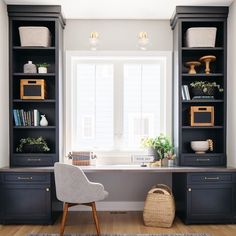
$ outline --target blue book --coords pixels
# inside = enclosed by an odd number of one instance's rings
[[[16,110],[17,115],[18,125],[21,126],[22,125],[20,117],[20,113],[19,110]]]
[[[19,126],[19,123],[18,122],[16,109],[13,109],[13,113],[15,125],[18,126]]]

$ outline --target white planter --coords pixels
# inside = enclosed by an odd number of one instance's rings
[[[189,28],[186,32],[186,47],[215,47],[216,34],[217,28],[215,27],[191,27],[193,28]]]
[[[36,46],[47,47],[51,46],[51,37],[49,29],[46,27],[33,27],[26,26],[22,27],[19,27],[19,31],[20,37],[21,46]]]
[[[47,73],[47,68],[45,67],[38,67],[38,73]]]

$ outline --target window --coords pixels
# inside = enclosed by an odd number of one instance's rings
[[[114,52],[112,57],[110,53],[98,53],[106,55],[97,57],[96,54],[83,56],[75,52],[67,52],[66,103],[66,151],[77,150],[94,150],[118,152],[131,151],[139,151],[141,139],[148,136],[156,136],[162,132],[170,135],[170,118],[165,115],[171,110],[171,96],[167,95],[167,87],[171,92],[170,79],[170,55],[167,53],[155,53],[159,55],[150,56],[118,55]]]

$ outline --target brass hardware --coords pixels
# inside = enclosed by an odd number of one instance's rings
[[[41,161],[41,158],[34,159],[30,158],[26,159],[29,161]]]
[[[48,188],[46,188],[46,191],[49,192],[51,190]]]
[[[200,161],[210,161],[210,159],[208,158],[204,159],[206,158],[198,158],[195,160]]]
[[[205,180],[219,180],[221,178],[219,177],[204,177]]]
[[[188,188],[188,191],[191,192],[193,190],[190,188]]]
[[[32,177],[22,177],[18,176],[17,179],[20,180],[32,180],[34,178]]]

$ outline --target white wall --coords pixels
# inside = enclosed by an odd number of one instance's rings
[[[98,50],[138,50],[138,33],[143,31],[147,32],[150,40],[150,50],[158,50],[165,51],[172,50],[172,32],[170,26],[169,20],[67,20],[64,35],[64,50],[89,50],[89,41],[88,39],[92,31],[96,31],[99,33],[100,43]]]
[[[230,7],[229,9],[228,26],[228,61],[227,59],[228,65],[228,91],[227,95],[228,103],[227,101],[228,106],[227,109],[228,109],[227,140],[228,167],[229,166],[236,166],[236,65],[235,67],[236,59],[236,6],[236,2],[234,1]]]
[[[0,102],[0,167],[2,167],[8,165],[9,161],[9,107],[8,80],[9,82],[8,71],[8,22],[7,9],[6,4],[2,1],[0,1],[0,93],[1,97]]]

